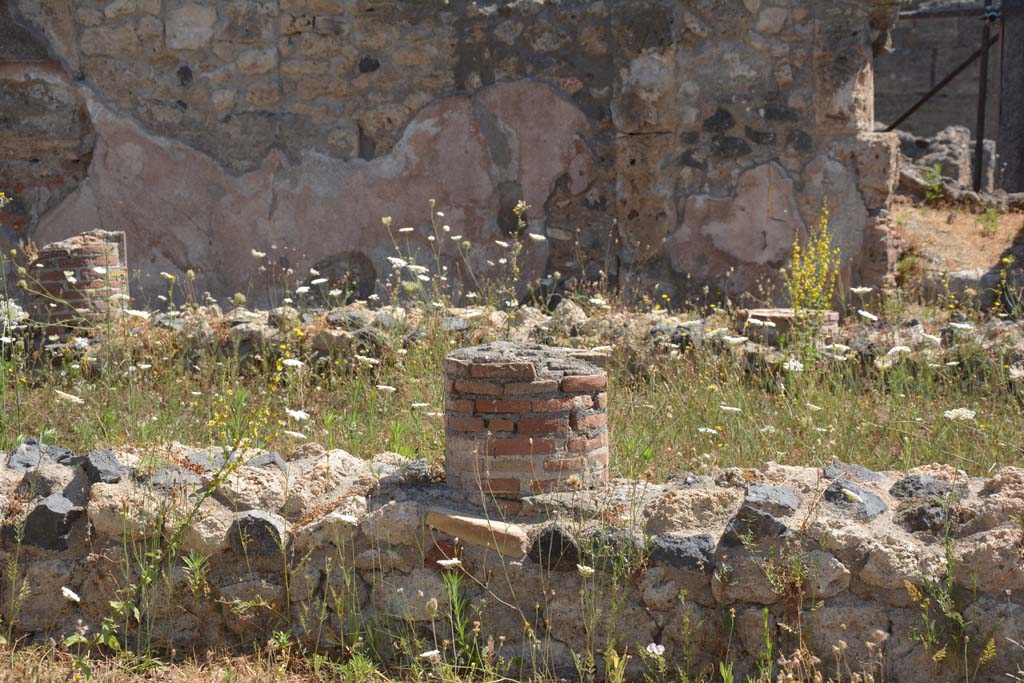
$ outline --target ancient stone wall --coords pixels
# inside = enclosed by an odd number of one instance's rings
[[[113,601],[131,597],[140,617],[119,634],[125,641],[182,653],[264,645],[274,631],[285,631],[305,647],[327,654],[347,653],[359,641],[368,655],[406,666],[436,646],[452,660],[446,573],[459,573],[477,624],[470,635],[515,680],[534,670],[570,677],[578,673],[573,655],[615,648],[633,655],[629,680],[640,680],[641,652],[659,647],[670,671],[717,672],[719,662],[733,661],[738,681],[753,673],[767,634],[775,645],[774,668],[802,642],[819,661],[815,668],[842,681],[854,673],[902,683],[962,680],[964,660],[978,683],[1003,682],[1022,660],[1016,642],[1024,631],[1024,570],[1020,519],[1024,512],[1024,469],[1006,467],[985,480],[968,478],[949,466],[928,466],[900,474],[835,463],[819,469],[769,464],[761,470],[733,468],[671,477],[664,485],[618,479],[596,489],[528,496],[516,515],[488,514],[461,489],[446,486],[427,463],[385,453],[369,460],[307,444],[285,460],[275,453],[247,452],[225,478],[223,451],[175,446],[144,454],[103,450],[81,456],[30,440],[16,449],[0,469],[0,500],[5,511],[2,560],[16,557],[30,596],[21,603],[3,586],[4,619],[18,635],[39,641],[98,630]],[[139,593],[125,593],[158,547],[165,554],[154,581]],[[961,635],[954,617],[923,604],[953,609],[966,624]],[[926,619],[933,620],[932,641],[924,639]]]
[[[268,279],[248,257],[250,249],[271,252],[278,270],[347,272],[371,288],[391,271],[385,259],[394,249],[380,218],[421,229],[404,242],[425,261],[430,198],[447,224],[472,245],[466,256],[477,274],[485,273],[517,226],[514,206],[525,199],[530,229],[548,240],[527,242],[523,259],[525,281],[556,272],[681,295],[710,285],[711,295],[751,290],[761,280],[776,281],[795,234],[814,224],[826,199],[846,265],[844,282],[875,281],[885,272],[884,221],[878,218],[895,183],[896,141],[873,132],[873,52],[885,43],[898,4],[887,0],[806,1],[760,0],[513,1],[371,0],[80,0],[16,0],[2,22],[25,39],[0,65],[0,84],[28,111],[52,112],[30,136],[21,134],[26,118],[0,119],[0,139],[20,141],[16,153],[0,161],[0,187],[19,196],[2,217],[4,243],[30,238],[41,244],[92,228],[125,231],[142,283],[132,290],[155,295],[166,289],[156,274],[197,271],[196,288],[222,296],[238,291],[263,296]],[[462,243],[443,240],[442,253],[453,287],[463,285]]]

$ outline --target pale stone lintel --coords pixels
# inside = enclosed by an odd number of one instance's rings
[[[507,557],[521,558],[527,553],[529,541],[528,534],[523,527],[499,520],[459,514],[439,509],[429,510],[426,519],[427,525],[436,530],[454,537],[458,537],[463,542],[492,549]]]

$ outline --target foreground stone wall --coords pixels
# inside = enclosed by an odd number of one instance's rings
[[[973,667],[990,641],[995,649],[974,681],[1004,681],[1024,654],[1010,642],[1024,634],[1024,549],[1020,519],[1024,512],[1024,470],[1009,467],[984,480],[968,478],[947,465],[917,468],[906,475],[835,463],[822,469],[778,465],[673,476],[663,485],[618,479],[596,489],[528,496],[514,518],[487,517],[479,500],[445,484],[429,464],[383,453],[370,461],[307,444],[289,457],[251,451],[209,498],[202,498],[226,460],[222,451],[174,445],[157,453],[99,451],[83,456],[30,441],[15,449],[0,472],[5,513],[2,561],[15,553],[30,594],[23,602],[11,599],[9,582],[3,583],[4,620],[36,640],[96,630],[123,588],[135,582],[147,552],[177,544],[179,554],[193,553],[191,570],[180,556],[170,557],[151,586],[136,598],[144,626],[123,637],[183,653],[219,646],[264,644],[272,630],[286,630],[304,644],[330,653],[358,639],[393,661],[419,660],[419,645],[450,636],[444,572],[462,573],[481,639],[518,677],[530,669],[574,673],[573,654],[614,646],[634,654],[631,674],[639,674],[639,653],[652,643],[663,646],[667,662],[693,672],[734,659],[738,677],[752,670],[767,631],[787,657],[799,632],[824,672],[871,672],[877,680],[914,682],[958,680],[958,656],[943,658],[913,637],[922,627],[922,600],[937,604],[936,586],[948,585],[967,626],[969,660]],[[415,634],[421,639],[412,652],[393,651],[393,643]],[[162,465],[138,468],[142,454]]]
[[[898,4],[887,0],[804,2],[748,0],[606,2],[602,0],[443,2],[439,0],[291,0],[163,2],[152,0],[16,1],[1,22],[33,40],[3,56],[0,83],[25,100],[25,109],[53,110],[54,116],[30,134],[17,133],[23,121],[0,120],[0,138],[17,134],[23,145],[0,164],[0,186],[20,196],[3,218],[5,243],[30,238],[41,244],[92,228],[126,231],[145,294],[156,295],[166,288],[154,275],[197,270],[197,287],[223,297],[239,290],[264,295],[266,278],[247,257],[250,249],[272,252],[275,268],[303,273],[310,265],[338,280],[346,272],[369,290],[391,271],[384,258],[394,252],[380,217],[393,216],[393,226],[420,226],[406,244],[424,260],[430,198],[456,233],[473,244],[467,255],[476,273],[485,273],[517,226],[513,208],[521,198],[530,205],[529,228],[549,240],[526,243],[524,280],[556,272],[683,294],[709,284],[717,292],[751,291],[760,280],[776,281],[795,234],[814,222],[827,199],[846,265],[845,282],[877,281],[886,272],[885,221],[880,217],[895,183],[896,139],[874,133],[872,53],[884,44]],[[442,249],[453,286],[463,285],[459,243],[445,240]],[[69,147],[88,173],[62,173]],[[87,111],[84,120],[60,120],[68,111]]]

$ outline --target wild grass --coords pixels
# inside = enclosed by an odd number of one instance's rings
[[[982,476],[997,466],[1021,462],[1023,411],[1018,382],[1010,378],[1007,359],[968,345],[951,355],[899,359],[888,368],[860,367],[858,359],[801,365],[802,370],[753,370],[739,351],[710,346],[686,351],[666,350],[647,337],[650,317],[628,309],[590,312],[633,325],[625,337],[553,338],[554,343],[596,346],[612,341],[610,414],[614,473],[660,479],[676,472],[728,466],[755,467],[769,460],[795,465],[818,464],[838,459],[880,469],[903,470],[930,462],[946,463]],[[242,422],[261,422],[251,444],[287,452],[306,439],[368,457],[385,450],[435,460],[443,458],[443,358],[449,350],[472,342],[463,334],[445,331],[440,314],[422,324],[415,341],[400,345],[408,329],[391,332],[394,344],[380,350],[371,365],[347,357],[318,358],[308,346],[311,333],[286,335],[284,340],[244,358],[212,349],[191,349],[187,338],[156,327],[138,325],[112,341],[93,360],[70,352],[53,362],[16,349],[0,362],[0,448],[7,450],[31,435],[79,451],[112,446],[159,449],[174,441],[197,445],[221,443],[227,430],[242,431]],[[975,411],[975,420],[959,421],[944,415],[957,407]],[[493,329],[483,337],[504,337],[504,329]]]

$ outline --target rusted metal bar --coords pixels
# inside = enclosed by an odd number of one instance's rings
[[[991,38],[948,75],[944,78],[923,96],[902,115],[886,128],[886,132],[891,132],[919,109],[946,86],[992,47],[1001,38],[998,34]]]
[[[925,10],[903,10],[898,13],[898,19],[943,19],[965,17],[977,17],[981,18],[986,16],[987,11],[987,7],[963,7],[961,8],[931,9]],[[1004,7],[1002,12],[1011,14],[1024,11],[1018,8]]]
[[[976,139],[976,144],[974,164],[974,191],[981,191],[983,176],[982,169],[984,157],[984,142],[985,132],[989,63],[989,49],[983,46],[980,57],[980,75],[977,110]],[[983,27],[982,34],[982,46],[989,45],[992,24],[999,16],[989,8]]]

